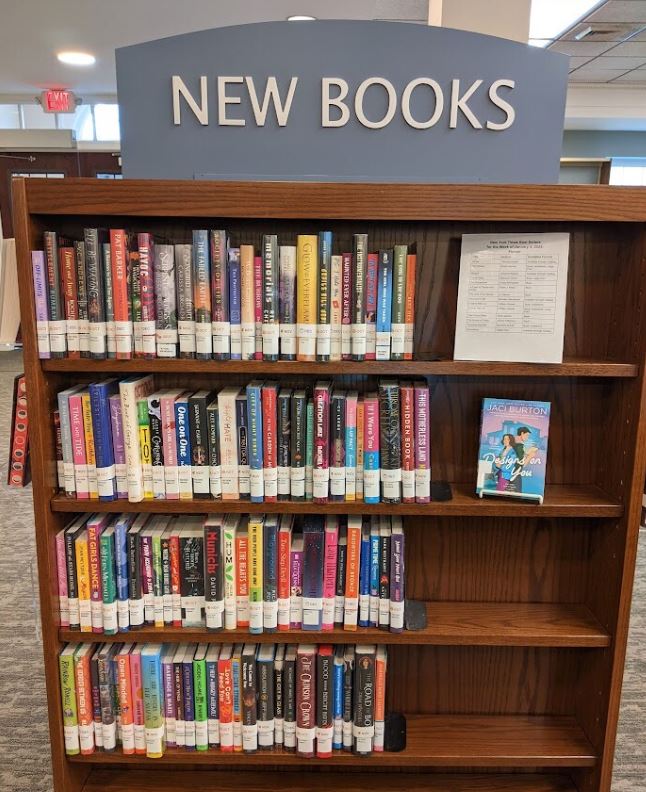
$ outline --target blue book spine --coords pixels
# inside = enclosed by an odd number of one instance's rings
[[[99,500],[110,501],[116,499],[116,472],[113,445],[109,397],[118,391],[118,386],[115,381],[110,381],[90,384],[89,389],[96,462],[97,477]]]
[[[370,534],[370,553],[369,564],[370,568],[369,581],[370,609],[370,613],[369,626],[378,627],[379,580],[379,532]]]
[[[183,690],[184,716],[186,735],[186,748],[189,750],[196,750],[195,710],[194,697],[193,656],[189,651],[190,658],[184,660],[182,664]]]
[[[114,530],[117,601],[118,627],[120,631],[128,631],[130,627],[129,608],[129,582],[128,567],[127,534],[133,518],[129,515],[123,515],[117,519]]]
[[[343,746],[342,732],[343,722],[344,692],[344,672],[343,653],[335,655],[333,671],[333,717],[334,721],[333,742],[333,750],[341,750]]]
[[[278,518],[270,515],[265,518],[263,529],[263,629],[267,632],[275,632],[277,628],[278,608],[277,596],[278,576]]]
[[[302,630],[319,631],[322,627],[323,574],[324,566],[324,530],[322,518],[317,517],[306,521],[303,527],[303,605]]]
[[[377,294],[376,339],[376,360],[386,360],[390,359],[392,299],[393,261],[393,250],[382,250],[379,254]]]
[[[229,276],[229,302],[230,322],[231,344],[231,359],[241,359],[241,341],[241,273],[240,252],[239,248],[232,248],[228,250]]]
[[[371,581],[371,535],[367,532],[362,530],[362,535],[360,553],[359,597],[359,611],[358,622],[359,626],[365,627],[369,626],[370,585]]]
[[[176,434],[177,448],[177,457],[179,469],[179,490],[180,498],[192,498],[192,460],[190,436],[190,430],[189,407],[188,397],[181,397],[176,400],[174,405],[175,409]]]
[[[154,646],[146,645],[141,655],[142,686],[144,709],[144,718],[146,733],[146,752],[149,757],[160,758],[163,754],[165,745],[164,734],[164,695],[162,661],[162,655],[163,645]]]
[[[210,747],[214,747],[218,746],[220,742],[219,735],[219,702],[218,679],[218,663],[217,659],[206,659],[207,699],[208,737]]]
[[[250,501],[260,503],[264,501],[263,452],[263,430],[261,392],[262,382],[252,382],[247,387],[248,417],[249,427],[248,436],[250,476]]]

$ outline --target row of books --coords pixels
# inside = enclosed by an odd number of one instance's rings
[[[74,386],[58,394],[57,453],[59,486],[70,498],[110,500],[126,497],[130,500],[210,498],[262,502],[281,500],[345,501],[426,503],[430,501],[430,395],[426,381],[380,381],[378,390],[361,395],[356,391],[333,388],[332,381],[317,381],[313,390],[281,388],[276,381],[252,381],[246,387],[228,386],[219,391],[155,390],[153,375]]]
[[[43,250],[32,251],[32,266],[40,358],[79,357],[129,359],[133,357],[153,358],[242,359],[322,361],[412,359],[415,297],[416,257],[405,244],[370,254],[367,233],[354,234],[352,252],[333,255],[333,232],[297,236],[297,245],[279,245],[277,234],[263,235],[260,256],[252,245],[231,246],[225,230],[194,230],[191,244],[161,244],[149,233],[129,233],[123,229],[86,229],[82,240],[70,241],[51,231],[44,232]]]
[[[66,754],[93,754],[97,749],[112,752],[119,746],[124,755],[141,754],[160,759],[167,746],[199,751],[218,749],[224,752],[291,751],[305,757],[330,758],[334,751],[346,750],[365,756],[384,750],[384,735],[387,652],[383,645],[341,645],[205,644],[69,643],[59,655],[60,678]]]
[[[404,534],[401,517],[319,516],[214,514],[182,517],[167,515],[99,514],[79,517],[56,535],[60,626],[85,632],[111,634],[148,625],[226,630],[247,629],[252,634],[285,630],[325,631],[340,627],[349,630],[371,626],[394,632],[403,631],[405,584]]]

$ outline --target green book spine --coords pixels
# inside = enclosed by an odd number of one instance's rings
[[[306,421],[306,444],[305,467],[305,500],[313,500],[313,459],[314,437],[314,408],[313,399],[309,399],[307,404]]]
[[[196,750],[205,752],[208,748],[208,730],[207,707],[207,686],[206,665],[204,655],[199,659],[193,659],[194,698],[195,708]]]
[[[154,533],[152,537],[152,557],[153,579],[154,611],[154,619],[155,627],[164,628],[163,597],[163,572],[161,542],[161,533]]]
[[[395,245],[394,250],[393,275],[391,341],[391,360],[403,360],[405,351],[405,317],[406,285],[407,245]]]
[[[137,415],[139,435],[140,457],[142,467],[143,481],[144,499],[153,499],[152,455],[151,444],[151,435],[148,402],[148,397],[137,400]]]
[[[100,554],[103,608],[103,632],[108,635],[116,634],[118,630],[117,595],[115,568],[115,550],[113,533],[102,532],[100,539]]]
[[[75,677],[73,653],[66,653],[59,656],[61,695],[64,729],[65,752],[69,755],[76,755],[80,753]]]

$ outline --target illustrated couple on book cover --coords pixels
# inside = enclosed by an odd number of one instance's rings
[[[515,496],[542,500],[544,491],[550,407],[550,403],[542,402],[492,399],[484,399],[483,404],[478,473],[477,493]]]

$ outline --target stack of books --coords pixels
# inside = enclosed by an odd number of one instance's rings
[[[372,626],[398,633],[404,629],[405,568],[403,527],[401,517],[319,516],[213,514],[204,516],[136,515],[82,515],[56,535],[60,626],[85,632],[111,634],[148,625],[226,630],[247,629],[251,634],[287,630],[322,631]]]
[[[70,755],[117,751],[118,746],[125,755],[140,754],[159,759],[168,747],[197,751],[216,749],[225,752],[289,751],[310,758],[325,759],[342,750],[365,756],[384,750],[384,738],[387,648],[373,645],[243,644],[207,644],[69,643],[59,655],[61,691],[66,754]]]
[[[364,393],[335,387],[330,380],[318,381],[312,390],[281,387],[274,381],[252,381],[246,387],[230,386],[218,391],[173,389],[155,390],[153,375],[74,386],[59,393],[55,421],[59,488],[72,498],[110,500],[127,497],[132,503],[154,498],[171,500],[201,498],[271,502],[281,500],[325,502],[343,501],[423,503],[430,502],[430,394],[426,381],[382,380],[375,391]]]
[[[225,230],[193,230],[192,243],[168,244],[156,242],[150,233],[129,233],[123,229],[86,228],[82,240],[67,240],[50,231],[44,232],[43,249],[31,252],[40,358],[192,358],[204,360],[290,360],[315,361],[412,359],[413,354],[416,266],[416,253],[405,244],[370,253],[367,233],[354,234],[351,251],[335,253],[333,235],[328,231],[296,237],[296,244],[280,244],[276,234],[264,235],[260,252],[247,243],[233,248]]]

